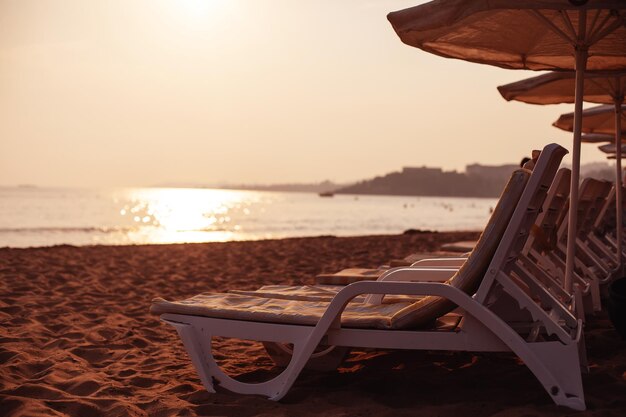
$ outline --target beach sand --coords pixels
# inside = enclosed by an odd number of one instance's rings
[[[24,249],[0,249],[0,416],[252,416],[488,416],[622,416],[626,415],[626,342],[619,339],[604,313],[589,320],[585,332],[591,371],[583,377],[588,411],[579,413],[555,406],[531,373],[513,355],[436,352],[354,350],[339,370],[331,372],[304,371],[283,401],[276,403],[257,396],[243,396],[222,391],[211,395],[204,390],[174,330],[149,314],[150,300],[157,296],[175,300],[201,292],[256,288],[265,283],[312,283],[314,275],[347,267],[372,267],[413,252],[437,250],[442,243],[475,239],[478,233],[420,233],[403,235],[344,238],[325,237],[245,242],[144,246],[57,247]],[[225,369],[248,381],[258,381],[277,372],[258,343],[220,340],[214,343]]]

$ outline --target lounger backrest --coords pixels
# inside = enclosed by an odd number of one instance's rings
[[[558,238],[557,234],[558,226],[564,212],[566,213],[567,203],[570,189],[571,171],[566,168],[561,168],[557,173],[552,185],[549,190],[541,212],[534,226],[532,227],[530,235],[524,249],[524,253],[528,253],[534,251],[541,253],[548,251],[556,247]]]
[[[527,170],[514,171],[488,224],[468,259],[456,274],[446,282],[475,297],[478,302],[484,303],[490,293],[499,274],[508,275],[515,264],[528,237],[529,231],[536,220],[563,157],[568,151],[555,143],[545,146],[531,175]],[[434,296],[428,296],[397,312],[392,318],[391,325],[395,328],[417,327],[425,325],[453,310],[456,306],[446,299]],[[528,296],[525,301],[534,302]]]
[[[593,228],[594,222],[600,214],[610,192],[612,187],[611,183],[607,181],[602,181],[590,178],[588,180],[588,191],[583,191],[581,186],[581,200],[584,199],[586,207],[583,218],[579,223],[579,233],[584,234],[588,234]]]
[[[528,184],[512,217],[511,221],[489,266],[487,274],[483,279],[474,297],[478,302],[487,303],[492,294],[497,298],[498,291],[493,290],[503,288],[518,300],[518,304],[523,301],[533,303],[532,299],[542,294],[526,294],[521,287],[510,279],[512,270],[516,265],[532,228],[541,210],[549,190],[553,182],[563,156],[568,153],[566,149],[556,144],[550,144],[544,148],[529,180]],[[499,285],[493,285],[497,279]]]
[[[600,236],[607,233],[614,233],[616,226],[616,186],[613,184],[610,192],[593,226],[593,232]],[[622,205],[622,212],[626,212],[626,198],[623,198]],[[626,195],[626,187],[622,187],[622,195]]]
[[[557,173],[553,182],[549,189],[540,214],[532,228],[514,273],[527,287],[549,293],[539,297],[544,305],[554,304],[557,300],[563,305],[569,307],[572,302],[571,294],[565,291],[557,276],[553,276],[553,271],[547,272],[542,261],[544,256],[548,256],[550,261],[556,259],[549,257],[552,252],[558,249],[558,227],[567,216],[567,211],[570,191],[571,171],[566,168],[561,168]]]
[[[463,265],[446,283],[461,289],[468,294],[474,294],[487,270],[493,256],[507,227],[529,179],[531,174],[528,170],[520,169],[513,172],[487,224],[476,245]],[[428,296],[400,311],[392,317],[392,327],[397,328],[418,327],[427,324],[456,308],[455,304],[444,298],[433,296]]]
[[[595,220],[593,228],[595,233],[599,234],[603,234],[613,226],[615,225],[616,192],[615,183],[613,185],[603,207]]]
[[[474,298],[478,302],[482,303],[490,308],[505,321],[512,317],[532,323],[534,329],[548,337],[555,337],[568,344],[581,332],[579,322],[569,309],[550,293],[545,286],[539,285],[533,280],[524,281],[519,279],[523,272],[518,261],[524,257],[519,251],[524,245],[542,207],[563,156],[568,152],[557,144],[552,144],[545,147],[542,153],[508,227]]]
[[[591,178],[585,178],[580,185],[579,196],[577,208],[577,220],[576,231],[578,236],[587,233],[593,225],[594,221],[599,214],[601,208],[598,207],[600,201],[604,201],[610,191],[610,187],[609,183]],[[561,223],[559,227],[558,236],[559,241],[564,242],[567,240],[568,229],[567,212],[562,215]],[[569,201],[566,208],[569,210]]]

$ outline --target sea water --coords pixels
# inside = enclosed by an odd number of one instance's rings
[[[25,187],[0,187],[0,247],[23,247],[65,244],[76,245],[91,245],[152,244],[246,240],[327,235],[348,236],[401,233],[408,229],[443,231],[462,230],[482,230],[497,199],[397,196],[337,195],[325,198],[313,193],[245,191],[213,189],[167,188],[75,189]]]

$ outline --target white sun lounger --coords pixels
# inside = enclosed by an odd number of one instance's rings
[[[565,266],[564,252],[558,251],[558,240],[567,238],[561,225],[566,224],[571,170],[563,168],[558,171],[545,200],[541,212],[532,228],[523,250],[518,257],[518,272],[523,273],[528,277],[541,281],[546,288],[565,305],[575,310],[576,316],[584,320],[585,312],[600,311],[601,307],[599,288],[599,282],[596,272],[589,268],[579,261],[579,265],[585,268],[574,272],[574,283],[573,293],[567,293],[563,288],[563,278]],[[430,259],[415,263],[413,267],[426,267],[436,265],[443,267],[450,268],[460,264],[463,258],[457,259]],[[581,189],[580,197],[583,201],[580,206],[587,210],[579,218],[583,219],[587,215],[595,216],[584,201],[598,195],[598,188],[591,188],[586,186]]]
[[[558,172],[547,199],[524,249],[521,264],[535,276],[543,281],[560,300],[567,305],[571,305],[571,300],[577,298],[577,316],[584,320],[585,312],[599,311],[601,307],[599,288],[599,282],[595,271],[589,268],[577,259],[576,263],[577,268],[574,272],[574,282],[573,293],[567,293],[563,288],[565,264],[565,254],[559,246],[559,241],[567,238],[562,225],[568,226],[566,221],[568,207],[569,189],[571,170],[563,168]],[[584,202],[587,198],[590,190],[586,187],[579,194],[583,203],[578,207],[586,207]]]
[[[571,173],[569,169],[563,168],[558,171],[537,221],[532,230],[518,261],[529,274],[542,281],[561,302],[571,307],[576,306],[576,315],[584,320],[586,314],[601,310],[600,286],[602,274],[606,272],[606,265],[601,268],[596,264],[604,261],[590,248],[587,242],[592,227],[599,214],[599,207],[603,205],[609,186],[604,182],[586,178],[581,185],[579,208],[578,246],[580,250],[577,254],[576,265],[573,293],[566,293],[563,287],[565,264],[565,244],[567,237],[567,218],[570,177]],[[445,265],[450,266],[449,261]]]
[[[604,181],[600,181],[590,178],[586,178],[581,185],[581,195],[580,204],[582,204],[581,212],[582,218],[579,222],[577,230],[577,249],[580,253],[579,258],[579,262],[584,262],[589,267],[598,267],[604,276],[608,276],[615,265],[612,260],[610,251],[606,250],[601,246],[593,244],[588,238],[591,232],[594,221],[598,216],[606,200],[611,188],[611,183]],[[561,242],[560,249],[564,250],[566,244]]]
[[[539,211],[565,150],[556,144],[546,146],[533,172],[519,171],[514,174],[476,248],[458,272],[447,283],[411,282],[428,274],[427,270],[400,268],[387,272],[390,281],[362,281],[344,287],[328,302],[313,302],[250,297],[235,294],[203,295],[180,302],[168,302],[159,298],[153,302],[151,311],[176,328],[206,389],[214,393],[213,383],[238,393],[264,395],[276,401],[284,396],[319,345],[357,346],[374,348],[479,351],[511,351],[518,355],[539,380],[555,403],[580,410],[585,408],[579,361],[579,342],[582,336],[582,324],[538,281],[526,281],[516,273],[516,261]],[[234,380],[220,370],[211,354],[211,339],[213,335],[294,344],[292,360],[280,375],[264,383],[250,384]],[[429,324],[457,307],[463,318],[453,331],[437,331]],[[416,301],[386,303],[382,298],[385,294],[423,297]],[[365,303],[349,303],[353,298],[367,294]]]
[[[585,312],[599,311],[601,307],[598,281],[591,271],[585,270],[588,274],[584,280],[579,273],[575,272],[575,284],[573,293],[566,293],[562,286],[565,261],[557,247],[559,223],[566,218],[571,170],[563,168],[558,171],[549,190],[540,214],[518,259],[522,268],[539,280],[566,306],[577,307],[576,316],[584,320]],[[289,286],[268,285],[254,291],[234,291],[237,293],[267,297],[294,299],[299,298],[311,301],[329,299],[341,289],[340,280],[337,285]],[[412,264],[411,268],[441,269],[428,274],[429,281],[444,282],[460,268],[468,257],[460,258],[439,258],[423,259]],[[388,269],[354,269],[354,282],[362,280],[370,274],[371,279],[385,280]],[[586,188],[581,194],[583,199],[587,198],[590,190]],[[578,302],[573,303],[576,297]],[[346,278],[343,274],[338,276]]]
[[[334,273],[322,273],[315,276],[315,283],[318,285],[339,285],[344,286],[354,282],[366,280],[376,280],[389,269],[396,267],[410,266],[422,262],[433,259],[441,259],[444,265],[446,261],[452,261],[451,265],[459,265],[459,260],[463,261],[467,258],[468,254],[461,255],[448,252],[429,252],[425,253],[417,253],[411,254],[404,258],[391,260],[388,264],[382,265],[377,268],[346,268]],[[438,267],[438,264],[433,263],[433,267]]]
[[[387,273],[394,269],[387,266],[382,266],[377,269],[357,268],[348,268],[334,274],[322,274],[316,276],[315,285],[288,286],[282,285],[267,285],[255,290],[242,291],[236,289],[229,292],[245,295],[254,295],[272,298],[301,299],[312,301],[332,298],[341,288],[351,283],[366,280],[384,280]],[[458,257],[426,257],[424,253],[419,259],[406,266],[417,268],[439,269],[443,271],[429,272],[428,277],[428,282],[446,282],[466,261],[468,256]],[[557,208],[551,207],[557,204],[559,213],[562,208],[562,192],[569,193],[569,169],[560,169],[548,193],[538,220],[542,219],[545,213],[554,213]],[[534,240],[535,225],[528,240],[534,242],[525,246],[525,251],[537,244]],[[547,223],[542,225],[542,229],[555,228]],[[324,277],[321,283],[317,278]],[[553,215],[547,218],[551,219],[556,216]],[[547,210],[546,205],[551,208]]]
[[[579,194],[577,239],[576,241],[577,249],[576,253],[574,279],[581,294],[585,296],[585,311],[589,312],[601,310],[600,291],[600,284],[605,276],[609,273],[610,265],[603,255],[589,245],[588,237],[592,230],[592,226],[599,213],[599,207],[603,205],[610,186],[602,182],[588,178],[583,181]],[[567,233],[566,215],[569,208],[569,201],[558,210],[558,206],[554,208],[559,211],[558,218],[551,216],[545,220],[552,232],[543,231],[544,238],[550,234],[548,245],[539,244],[539,249],[530,252],[531,258],[552,277],[562,285],[564,281],[565,260]],[[557,232],[553,233],[555,227]]]

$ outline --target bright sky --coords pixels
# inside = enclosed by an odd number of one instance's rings
[[[498,85],[537,75],[532,72],[506,70],[437,57],[402,44],[385,18],[388,12],[424,2],[391,0],[115,0],[0,0],[0,185],[33,184],[44,186],[142,186],[171,182],[218,183],[260,183],[358,180],[411,166],[427,165],[462,170],[469,163],[497,164],[515,162],[534,149],[554,140],[571,149],[571,136],[550,126],[560,113],[573,111],[573,105],[541,106],[505,102],[495,90]],[[592,145],[583,145],[583,163],[604,160],[604,156]]]

